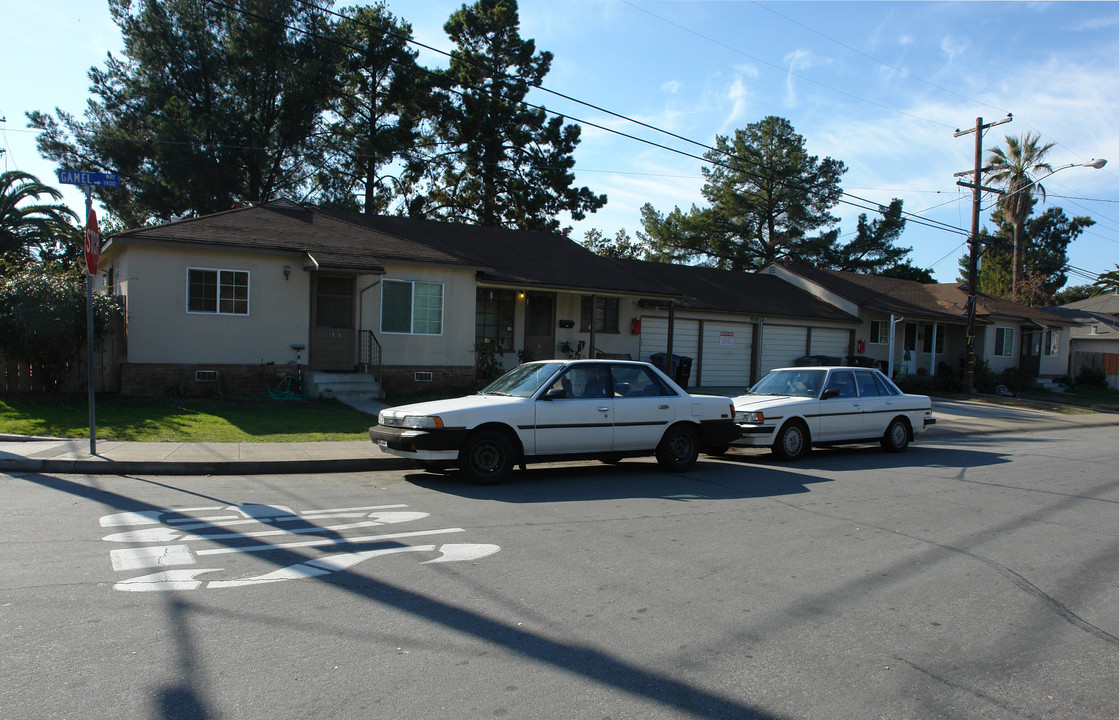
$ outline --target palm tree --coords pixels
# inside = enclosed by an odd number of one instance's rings
[[[1045,190],[1035,177],[1038,173],[1052,174],[1053,169],[1044,159],[1045,154],[1054,146],[1054,142],[1039,146],[1040,135],[1027,132],[1021,139],[1006,135],[1006,149],[998,148],[991,150],[985,172],[987,181],[1003,185],[1006,193],[999,198],[998,205],[1013,228],[1013,249],[1012,296],[1017,301],[1021,281],[1024,237],[1023,226],[1032,211],[1035,193],[1045,200]]]
[[[43,184],[34,176],[18,170],[0,173],[0,257],[20,264],[36,256],[53,250],[72,241],[77,218],[71,210],[62,204],[38,203],[26,204],[28,200],[38,201],[44,195],[55,200],[62,200],[62,194],[55,188]]]

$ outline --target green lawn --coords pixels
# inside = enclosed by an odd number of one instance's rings
[[[376,422],[375,418],[335,400],[275,400],[268,398],[234,399],[168,399],[127,397],[104,395],[96,398],[97,437],[104,440],[190,442],[306,442],[368,439],[367,429]],[[0,399],[0,433],[82,438],[89,435],[87,399],[85,395],[10,395]]]

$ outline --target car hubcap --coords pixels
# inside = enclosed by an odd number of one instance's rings
[[[904,443],[906,439],[906,430],[899,422],[893,426],[892,435],[892,441],[895,447],[901,447]]]
[[[797,454],[801,449],[803,442],[801,434],[798,429],[793,428],[785,434],[785,450],[791,455]]]
[[[685,460],[690,456],[691,450],[691,444],[688,437],[684,435],[680,435],[673,439],[671,447],[673,458],[676,460]]]
[[[494,472],[500,464],[501,460],[501,452],[495,445],[489,444],[484,444],[475,448],[473,455],[473,465],[479,472],[488,473]]]

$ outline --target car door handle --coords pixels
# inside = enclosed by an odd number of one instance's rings
[[[658,409],[662,409],[662,410],[670,408],[668,407],[670,406],[666,404],[662,404],[658,406]]]
[[[597,410],[601,412],[607,412],[609,411],[609,407],[598,407]]]

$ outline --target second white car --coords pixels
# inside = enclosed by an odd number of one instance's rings
[[[796,367],[776,369],[766,375],[743,395],[734,398],[735,419],[741,436],[732,445],[751,447],[770,447],[780,459],[796,460],[805,457],[814,445],[878,442],[889,452],[904,451],[917,434],[934,423],[929,396],[906,394],[877,369],[846,367]]]

